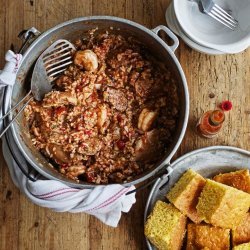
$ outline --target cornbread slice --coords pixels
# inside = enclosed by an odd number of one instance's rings
[[[250,250],[250,242],[246,243],[233,247],[233,250]]]
[[[181,212],[189,217],[192,221],[196,223],[200,223],[202,220],[198,215],[197,213],[196,206],[198,202],[198,199],[202,190],[205,185],[206,181],[203,177],[191,169],[189,169],[189,170],[185,172],[179,180],[169,192],[166,196],[170,202],[174,204]]]
[[[161,201],[157,201],[154,208],[152,213],[149,216],[146,222],[145,227],[145,235],[158,249],[163,250],[177,250],[181,249],[182,244],[185,233],[186,223],[187,218],[177,209],[171,204],[166,203]]]
[[[250,242],[250,212],[246,214],[248,215],[247,216],[238,227],[234,230],[232,230],[232,242],[233,246],[235,246],[244,243]]]
[[[223,174],[221,174],[214,176],[213,180],[235,188],[241,190],[245,192],[250,193],[250,177],[249,170],[247,169],[237,171]]]
[[[196,224],[190,223],[189,225],[188,223],[187,236],[187,245],[186,250],[198,250],[202,249],[211,250],[225,250],[230,248],[230,230],[228,229],[223,229],[218,227],[214,227],[210,225],[202,224]]]
[[[197,207],[198,215],[203,218],[206,222],[218,227],[233,229],[237,227],[241,222],[245,218],[250,206],[250,194],[244,192],[236,189],[232,187],[219,183],[208,179],[199,198],[199,201]]]

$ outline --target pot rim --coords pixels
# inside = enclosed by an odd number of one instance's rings
[[[28,48],[25,52],[23,56],[23,60],[29,56],[29,54],[32,50],[37,44],[41,40],[52,32],[62,27],[83,21],[91,21],[106,20],[118,22],[127,24],[135,27],[147,33],[159,42],[163,47],[169,54],[177,67],[179,73],[182,81],[184,91],[185,105],[183,124],[179,135],[177,139],[177,142],[167,157],[166,157],[153,169],[143,176],[141,177],[126,183],[120,183],[125,187],[134,185],[140,183],[153,176],[166,165],[168,164],[178,149],[184,137],[187,126],[189,114],[189,96],[188,87],[185,75],[181,66],[177,58],[174,53],[166,43],[155,33],[151,30],[144,26],[133,21],[127,19],[111,16],[88,16],[86,17],[80,17],[73,19],[67,21],[59,24],[49,29],[40,35]],[[22,153],[24,157],[33,168],[41,174],[41,169],[28,155],[22,147],[16,132],[14,124],[11,124],[11,131],[15,141],[19,149]],[[78,188],[93,188],[97,186],[105,186],[110,184],[84,184],[75,182],[75,183],[57,178],[43,171],[42,175],[49,179],[58,180],[67,185]],[[20,72],[20,67],[17,74],[17,77]],[[11,102],[8,104],[11,105]]]

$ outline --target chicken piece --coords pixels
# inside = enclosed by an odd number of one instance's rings
[[[86,101],[91,95],[95,94],[95,85],[93,84],[89,84],[83,87],[82,88],[81,96],[79,96],[79,99],[83,98],[82,99],[82,101]]]
[[[33,123],[30,129],[31,132],[37,137],[41,136],[40,129],[41,128],[36,127],[34,123]]]
[[[151,161],[155,159],[158,159],[159,155],[160,154],[162,150],[162,146],[159,139],[160,139],[159,131],[155,129],[145,133],[145,135],[144,135],[137,140],[135,146],[135,157],[136,161]]]
[[[77,180],[79,175],[84,174],[86,171],[86,166],[82,165],[78,164],[80,165],[74,165],[69,167],[65,169],[64,167],[61,167],[60,172],[64,174],[68,177],[72,179],[73,179]]]
[[[78,66],[85,69],[85,70],[90,71],[95,71],[98,67],[98,59],[96,54],[91,50],[80,50],[75,53],[74,59],[74,63]]]
[[[49,93],[45,96],[45,97],[43,101],[43,107],[47,108],[50,107],[58,107],[60,106],[72,104],[73,105],[77,105],[77,99],[74,94],[70,93],[72,92],[66,92],[54,91]]]
[[[97,119],[97,124],[98,128],[101,132],[102,134],[104,131],[104,125],[107,120],[108,113],[107,111],[107,107],[104,105],[100,105],[97,113],[98,118]]]
[[[55,159],[58,164],[62,164],[69,163],[70,161],[70,157],[69,153],[68,153],[64,151],[63,150],[62,146],[56,144],[50,143],[45,148],[47,155],[48,153],[49,157]]]
[[[105,101],[111,103],[118,111],[122,111],[122,112],[126,110],[128,103],[127,99],[123,91],[119,89],[112,88],[108,88],[105,90],[103,94],[104,98]]]
[[[157,116],[157,112],[153,111],[148,110],[150,109],[144,108],[140,114],[139,116],[138,123],[138,128],[141,130],[145,132],[150,130]]]

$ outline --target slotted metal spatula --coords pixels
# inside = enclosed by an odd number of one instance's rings
[[[60,39],[55,42],[44,51],[39,57],[35,65],[32,76],[31,83],[31,89],[24,98],[23,98],[14,106],[2,117],[1,117],[0,121],[2,120],[7,116],[14,110],[19,107],[20,104],[27,100],[22,107],[9,123],[4,129],[0,135],[0,139],[25,108],[33,98],[39,101],[43,99],[44,95],[52,90],[52,82],[57,79],[60,75],[73,61],[72,57],[72,53],[75,49],[74,45],[70,43],[70,42],[66,40]]]

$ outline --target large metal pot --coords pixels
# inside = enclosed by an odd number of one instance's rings
[[[168,66],[175,75],[177,79],[180,99],[180,117],[178,123],[178,127],[174,136],[174,141],[169,147],[165,156],[154,168],[140,176],[130,182],[123,184],[126,186],[137,184],[159,173],[159,171],[166,171],[166,167],[177,150],[183,138],[187,125],[189,110],[189,98],[186,80],[182,69],[174,53],[175,50],[178,46],[178,40],[173,33],[164,26],[159,26],[151,31],[143,26],[128,20],[114,17],[102,16],[93,16],[74,19],[58,25],[40,35],[30,46],[24,54],[22,64],[17,74],[17,79],[12,94],[11,103],[14,104],[23,97],[29,88],[29,76],[32,71],[32,65],[41,53],[54,41],[61,38],[72,40],[80,36],[88,30],[97,27],[101,30],[113,27],[114,32],[127,36],[132,35],[145,44],[152,51],[156,58]],[[11,132],[18,147],[23,155],[33,168],[48,179],[54,179],[59,180],[71,186],[82,188],[93,188],[95,185],[84,182],[77,183],[63,176],[51,167],[46,159],[35,149],[30,140],[27,126],[25,126],[23,114],[11,127]],[[157,34],[161,29],[170,36],[174,42],[173,46],[168,46]]]

